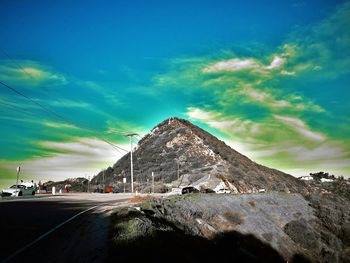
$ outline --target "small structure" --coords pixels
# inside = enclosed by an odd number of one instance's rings
[[[334,180],[333,179],[321,178],[321,182],[323,183],[328,182],[333,182]]]
[[[300,180],[308,181],[313,180],[313,177],[309,175],[305,176],[298,177],[299,181]]]

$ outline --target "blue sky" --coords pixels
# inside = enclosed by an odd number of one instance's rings
[[[0,5],[0,24],[2,33],[0,39],[0,81],[18,90],[68,119],[70,123],[58,119],[3,86],[0,87],[0,140],[2,150],[0,154],[0,185],[13,181],[15,167],[21,164],[24,178],[46,181],[81,176],[91,176],[117,160],[122,154],[98,139],[102,137],[127,149],[128,140],[121,135],[126,131],[136,131],[143,135],[164,119],[171,116],[186,118],[216,135],[234,148],[258,162],[290,173],[297,176],[321,170],[345,176],[350,175],[349,108],[350,32],[350,3],[345,1],[71,1],[2,1]]]

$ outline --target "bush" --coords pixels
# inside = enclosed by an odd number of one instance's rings
[[[255,207],[255,201],[252,200],[248,202],[251,207]]]
[[[242,224],[244,221],[242,215],[239,213],[231,210],[227,210],[224,214],[225,218],[231,222],[232,223],[236,225]]]

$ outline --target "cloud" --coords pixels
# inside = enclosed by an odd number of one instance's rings
[[[272,93],[278,94],[280,91],[273,89],[267,89],[261,90],[254,88],[250,84],[246,84],[244,87],[237,91],[237,93],[245,96],[249,100],[245,100],[245,102],[259,103],[261,105],[273,111],[277,111],[283,109],[288,109],[294,111],[305,111],[320,112],[324,112],[325,110],[319,106],[310,101],[303,101],[302,97],[291,94],[282,99],[277,99]],[[296,101],[295,98],[299,98]]]
[[[85,102],[79,101],[75,101],[64,99],[59,99],[61,100],[57,100],[50,103],[51,106],[59,107],[64,108],[90,108],[94,106],[90,104]]]
[[[317,161],[318,162],[328,162],[328,164],[331,160],[336,161],[342,160],[347,157],[347,153],[342,149],[340,145],[333,143],[329,142],[325,142],[312,148],[309,148],[303,145],[293,146],[295,147],[289,147],[288,151],[293,154],[298,161],[303,162]],[[349,163],[350,165],[350,160]]]
[[[267,100],[271,98],[272,96],[266,92],[263,92],[252,88],[248,85],[247,84],[244,88],[239,91],[239,93],[247,96],[252,99],[256,101],[262,102]]]
[[[252,135],[258,132],[259,128],[259,124],[255,124],[248,120],[242,120],[241,118],[237,118],[230,116],[225,116],[221,113],[215,111],[205,110],[193,107],[188,107],[186,114],[191,120],[198,121],[205,123],[211,127],[218,130],[223,133],[231,137],[239,135],[246,137],[247,141],[250,139],[245,136]]]
[[[273,60],[270,65],[265,68],[268,69],[274,69],[279,68],[285,63],[285,59],[282,58],[277,56],[274,56]]]
[[[43,125],[54,128],[62,129],[60,128],[69,129],[77,129],[77,127],[71,124],[60,123],[56,122],[46,121],[48,122],[43,122]]]
[[[280,72],[283,76],[284,75],[294,76],[296,73],[297,72],[291,71],[283,70]]]
[[[309,129],[303,121],[297,118],[286,116],[274,115],[274,118],[279,121],[286,125],[290,128],[294,130],[304,137],[310,140],[318,142],[325,141],[326,137],[320,133],[314,132]]]
[[[251,59],[241,59],[236,58],[227,60],[223,61],[220,61],[212,65],[208,66],[203,69],[203,72],[208,73],[220,72],[227,71],[237,71],[247,69],[251,69],[258,68],[259,66],[257,62],[255,60]]]
[[[186,115],[190,118],[196,120],[201,120],[206,121],[211,120],[221,114],[218,113],[210,112],[202,110],[202,109],[191,107],[190,106],[187,110]]]
[[[84,138],[74,142],[54,142],[50,141],[42,142],[41,146],[58,152],[49,157],[14,162],[8,161],[4,164],[8,169],[12,169],[19,164],[21,165],[23,174],[28,178],[45,181],[52,180],[63,180],[67,178],[84,177],[86,174],[92,176],[96,174],[101,170],[115,163],[124,153],[120,153],[106,143],[99,140],[87,138]],[[118,146],[126,148],[128,145],[120,145]]]
[[[6,60],[0,60],[0,78],[5,82],[10,85],[33,86],[45,85],[46,86],[64,85],[67,84],[67,80],[64,75],[55,71],[50,67],[36,61],[26,60],[16,60],[12,61]]]
[[[244,70],[257,70],[261,73],[272,70],[280,68],[285,64],[287,58],[283,58],[277,55],[276,54],[270,64],[266,66],[264,65],[256,59],[251,58],[247,59],[234,58],[217,62],[213,64],[207,66],[203,68],[203,72],[206,73],[230,72],[234,72]],[[284,54],[282,55],[286,57],[288,55]]]

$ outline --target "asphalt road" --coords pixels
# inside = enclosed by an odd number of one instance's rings
[[[0,201],[0,232],[1,236],[0,257],[0,262],[77,262],[106,262],[108,258],[107,243],[109,223],[108,213],[114,208],[129,200],[132,195],[124,194],[68,194],[70,195],[29,199],[7,200]]]

